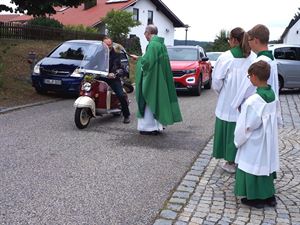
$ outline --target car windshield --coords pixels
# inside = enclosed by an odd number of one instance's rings
[[[169,48],[167,49],[168,51],[169,59],[172,61],[194,61],[198,60],[198,58],[197,49],[187,48]]]
[[[208,58],[209,58],[209,60],[213,61],[217,61],[218,57],[222,54],[218,52],[208,52],[206,53]]]
[[[97,48],[96,45],[92,45],[87,43],[78,43],[66,42],[61,45],[53,52],[48,56],[51,58],[71,59],[76,60],[83,60],[83,58],[89,59],[89,57],[91,57],[93,55]]]

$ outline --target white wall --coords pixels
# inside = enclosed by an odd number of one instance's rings
[[[148,10],[154,11],[153,12],[153,22],[158,28],[158,36],[163,37],[165,40],[165,44],[168,45],[173,45],[174,43],[174,32],[175,30],[173,24],[162,12],[158,11],[157,11],[156,7],[151,1],[147,0],[139,0],[135,5],[130,7],[126,9],[126,11],[133,12],[133,8],[138,8],[139,10],[139,20],[141,23],[141,25],[137,27],[132,28],[129,34],[134,34],[140,38],[141,45],[143,53],[145,52],[146,47],[148,43],[144,35],[145,28],[147,25],[148,14]]]
[[[293,28],[292,26],[283,40],[283,43],[288,44],[300,44],[300,20],[299,20],[294,24]]]

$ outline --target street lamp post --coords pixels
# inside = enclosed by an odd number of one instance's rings
[[[185,33],[186,31],[185,38],[185,45],[187,45],[187,36],[188,28],[191,27],[187,24],[183,27],[185,27]]]

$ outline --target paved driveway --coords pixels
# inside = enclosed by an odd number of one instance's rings
[[[140,136],[136,129],[134,96],[130,96],[133,103],[130,106],[133,122],[128,125],[122,123],[122,119],[109,116],[92,120],[90,126],[84,130],[78,130],[73,122],[74,110],[72,106],[74,101],[70,99],[22,109],[0,115],[0,183],[0,224],[121,224],[152,224],[157,214],[162,207],[164,202],[179,182],[211,137],[214,123],[214,111],[216,96],[211,90],[205,90],[200,97],[182,95],[179,99],[183,114],[184,122],[168,127],[162,136]]]

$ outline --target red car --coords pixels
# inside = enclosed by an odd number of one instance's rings
[[[168,46],[167,48],[174,80],[175,84],[176,90],[185,90],[190,91],[194,94],[198,96],[201,94],[202,86],[206,89],[210,89],[212,77],[211,76],[212,72],[212,68],[207,56],[206,55],[204,50],[199,46]]]

